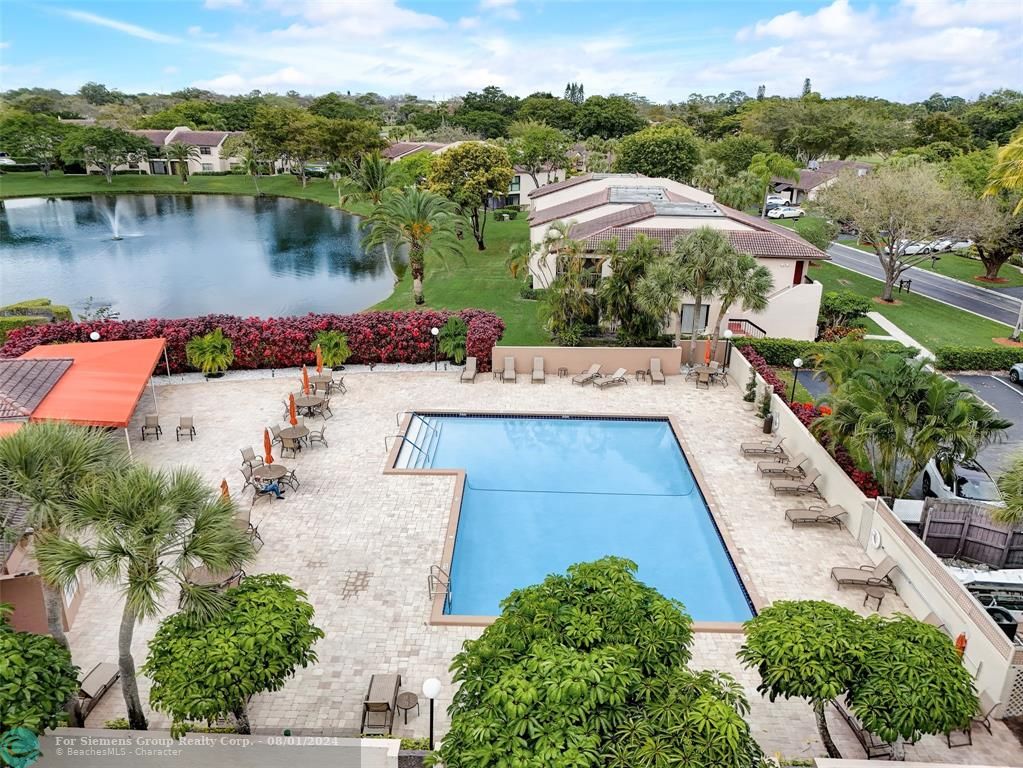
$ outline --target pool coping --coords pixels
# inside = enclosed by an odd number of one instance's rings
[[[404,414],[399,434],[403,436],[408,432],[413,415],[510,418],[575,418],[599,420],[622,420],[667,422],[692,473],[709,511],[714,526],[723,543],[740,583],[755,611],[759,612],[768,605],[756,588],[739,550],[718,510],[718,500],[710,488],[676,417],[670,414],[649,414],[516,411],[463,411],[455,409],[412,409]],[[453,477],[454,486],[444,538],[440,566],[446,573],[450,573],[466,477],[465,469],[399,468],[395,466],[404,441],[396,439],[387,454],[383,475],[399,475]],[[432,599],[429,624],[435,626],[487,627],[499,617],[444,613],[445,594],[437,594]],[[693,631],[704,633],[744,633],[743,622],[709,622],[693,621]]]

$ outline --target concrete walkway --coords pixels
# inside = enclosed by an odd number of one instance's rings
[[[896,325],[882,315],[876,312],[868,312],[867,317],[873,321],[889,334],[887,338],[901,343],[909,347],[913,347],[919,349],[918,359],[934,360],[934,355],[920,343],[903,331]],[[886,338],[875,335],[867,338]]]

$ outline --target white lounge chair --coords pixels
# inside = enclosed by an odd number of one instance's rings
[[[604,388],[620,384],[627,384],[628,381],[626,376],[627,372],[625,368],[619,368],[614,373],[609,376],[601,377],[594,379],[593,384],[599,388]]]
[[[510,356],[504,358],[504,369],[502,373],[502,382],[510,382],[515,383],[516,381],[515,358]]]
[[[460,375],[460,382],[474,383],[475,378],[477,374],[477,359],[474,355],[466,358],[466,364]]]
[[[601,365],[599,364],[592,364],[587,371],[585,371],[572,377],[572,383],[575,384],[584,385],[592,382],[598,378]]]
[[[531,379],[531,383],[545,383],[544,358],[538,356],[533,358],[533,367]]]
[[[665,384],[666,380],[663,372],[661,368],[661,360],[658,358],[651,358],[650,363],[649,375],[651,384]]]

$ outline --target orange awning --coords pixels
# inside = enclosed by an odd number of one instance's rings
[[[20,421],[0,421],[0,437],[3,437],[12,434],[20,429],[24,422]]]
[[[31,414],[30,421],[60,420],[78,424],[122,428],[127,427],[148,382],[163,353],[166,341],[162,338],[45,345],[37,346],[20,357],[24,359],[68,358],[74,361]]]

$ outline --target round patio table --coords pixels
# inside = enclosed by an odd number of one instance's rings
[[[303,425],[296,425],[279,430],[281,437],[292,439],[302,439],[308,436],[310,431],[308,427]]]
[[[313,416],[313,407],[323,404],[324,398],[322,395],[317,395],[311,394],[309,395],[303,395],[295,396],[294,400],[297,408],[305,409],[307,416]]]
[[[284,465],[277,463],[264,465],[254,468],[251,475],[258,480],[276,480],[282,478],[288,473],[288,469]]]
[[[322,386],[326,390],[333,382],[332,374],[325,369],[324,374],[311,374],[308,378],[310,383],[318,389]]]

